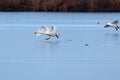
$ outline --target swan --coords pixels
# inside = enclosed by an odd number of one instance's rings
[[[107,23],[101,22],[96,23],[99,24],[104,24],[105,26],[104,25],[105,28],[109,27],[113,27],[114,28],[117,30],[119,29],[119,26],[117,25],[119,21],[120,20],[116,19],[112,22]]]
[[[41,26],[38,30],[38,31],[34,33],[38,36],[42,35],[46,35],[50,37],[46,38],[46,40],[48,40],[52,37],[54,37],[59,38],[60,34],[57,33],[55,28],[56,27],[52,26],[50,28],[43,26]]]

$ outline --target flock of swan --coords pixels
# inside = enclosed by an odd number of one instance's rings
[[[60,34],[56,32],[56,30],[54,26],[51,26],[50,28],[43,26],[42,26],[38,29],[39,30],[35,32],[35,35],[38,36],[43,35],[47,35],[49,37],[47,38],[45,39],[48,40],[52,37],[54,37],[59,38]],[[117,31],[119,28],[118,24],[119,20],[117,19],[116,19],[112,22],[107,23],[103,22],[99,22],[96,24],[104,24],[105,26],[104,25],[105,28],[110,27],[115,28]]]

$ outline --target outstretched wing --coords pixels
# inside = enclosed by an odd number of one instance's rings
[[[115,20],[111,23],[118,24],[119,20],[117,19]]]
[[[106,28],[111,27],[109,25],[105,25],[104,28]]]
[[[38,30],[37,32],[42,33],[46,31],[46,27],[45,26],[41,26]]]
[[[46,27],[45,26],[41,26],[36,33],[36,36],[39,36],[46,31]]]
[[[56,32],[56,30],[54,26],[53,25],[50,29],[50,32],[54,32],[52,33]]]

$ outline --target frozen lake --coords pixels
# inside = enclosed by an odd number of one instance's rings
[[[120,31],[117,31],[113,28],[104,28],[103,25],[98,25],[97,22],[100,21],[107,22],[112,21],[116,18],[120,19],[119,14],[120,16],[120,13],[53,13],[35,12],[37,13],[31,12],[0,12],[0,80],[120,80]],[[55,38],[51,38],[50,40],[46,40],[44,39],[48,36],[42,36],[38,37],[34,35],[34,32],[42,25],[48,26],[49,27],[53,25],[56,26],[57,30],[61,35],[59,39]]]

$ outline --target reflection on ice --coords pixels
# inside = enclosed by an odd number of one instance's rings
[[[105,33],[106,38],[110,38],[116,40],[117,40],[120,34],[118,33]]]
[[[47,40],[43,41],[41,40],[36,44],[39,46],[46,47],[44,46],[49,47],[54,47],[58,45],[59,41],[45,41]]]
[[[119,32],[112,32],[114,31],[110,32],[104,33],[105,36],[104,37],[105,44],[103,45],[107,44],[105,45],[111,46],[115,46],[119,44],[120,43],[119,39],[120,37],[118,36],[120,36]]]
[[[36,44],[39,54],[42,54],[46,57],[52,57],[55,53],[57,50],[57,46],[58,48],[59,41],[49,41],[43,40],[45,41],[40,40],[40,41],[36,43]]]

